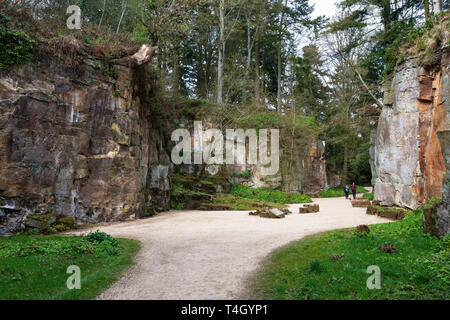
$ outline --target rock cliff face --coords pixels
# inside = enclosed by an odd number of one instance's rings
[[[290,154],[284,154],[281,151],[280,169],[278,174],[273,176],[263,176],[261,166],[234,166],[230,168],[232,174],[241,174],[248,170],[252,171],[252,177],[247,180],[234,177],[232,182],[237,184],[241,183],[249,187],[258,188],[280,189],[284,192],[291,193],[302,193],[316,196],[319,192],[328,189],[326,166],[324,142],[315,140],[310,143],[307,148],[303,147],[295,148],[293,156],[294,160],[290,166]]]
[[[77,222],[96,222],[122,220],[134,215],[139,218],[168,208],[168,158],[164,151],[158,129],[153,120],[150,106],[146,105],[142,98],[148,88],[139,84],[137,71],[121,66],[115,66],[115,71],[109,75],[101,70],[101,65],[98,61],[86,59],[77,72],[68,70],[58,63],[49,62],[25,66],[12,72],[0,74],[0,234],[22,230],[25,216],[32,212],[50,213],[73,216]]]
[[[77,70],[65,67],[63,63],[51,58],[46,61],[37,61],[8,72],[0,72],[0,235],[24,230],[27,215],[38,213],[73,217],[77,223],[97,223],[146,217],[170,209],[170,195],[169,174],[177,169],[171,165],[169,143],[171,128],[176,127],[177,119],[170,119],[173,123],[162,123],[161,110],[152,105],[150,97],[152,90],[146,69],[135,69],[120,65],[108,66],[97,60],[86,57]],[[280,168],[279,174],[272,177],[263,177],[259,166],[248,167],[232,166],[229,173],[224,173],[220,181],[246,182],[249,186],[261,188],[277,188],[292,192],[317,193],[327,187],[323,143],[313,142],[305,147],[296,148],[295,160],[296,166],[288,174]],[[243,173],[250,168],[253,174],[251,179],[240,179],[232,173]],[[193,175],[198,168],[189,165],[184,171]],[[217,192],[223,192],[223,186],[217,182]]]
[[[444,180],[443,195],[443,202],[439,205],[424,211],[424,215],[423,219],[425,232],[433,234],[439,237],[442,237],[450,233],[450,71],[450,66],[447,64],[447,70],[442,79],[442,96],[446,111],[444,130],[439,132],[439,135],[446,166],[446,172]]]
[[[445,164],[439,139],[438,132],[444,129],[444,122],[446,111],[445,103],[448,90],[448,79],[449,71],[448,67],[449,57],[448,52],[444,52],[440,58],[440,63],[432,67],[420,67],[415,58],[410,58],[398,68],[391,83],[386,88],[384,102],[385,106],[380,117],[373,155],[373,163],[375,194],[375,198],[385,205],[397,205],[414,209],[424,204],[428,199],[442,196],[442,188],[445,171]]]
[[[288,192],[303,193],[315,196],[320,192],[328,188],[325,154],[325,143],[321,141],[313,141],[308,149],[303,151],[302,150],[298,150],[300,154],[296,155],[297,159],[303,159],[299,161],[294,161],[293,166],[290,170],[283,172],[283,191]]]

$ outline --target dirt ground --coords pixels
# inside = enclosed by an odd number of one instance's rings
[[[309,235],[325,231],[358,226],[362,224],[376,224],[388,222],[388,220],[365,214],[365,209],[352,208],[350,201],[341,198],[315,199],[314,202],[320,204],[321,213],[302,215],[298,214],[299,205],[293,205],[289,208],[295,213],[283,219],[277,220],[249,216],[248,212],[218,212],[184,211],[169,212],[151,219],[120,223],[97,228],[116,237],[136,239],[142,243],[142,248],[136,256],[136,264],[128,270],[120,280],[98,297],[98,299],[132,299],[161,300],[172,299],[177,300],[246,299],[247,281],[261,263],[273,250]]]

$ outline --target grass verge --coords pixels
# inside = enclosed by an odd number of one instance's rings
[[[323,191],[319,193],[318,198],[327,198],[340,197],[344,197],[345,195],[344,188],[330,188],[330,189]],[[358,186],[357,188],[357,192],[358,194],[362,193],[364,194],[369,193],[364,187]],[[351,195],[351,191],[350,189],[350,193]]]
[[[113,283],[119,279],[123,271],[133,263],[133,257],[140,247],[139,242],[133,240],[105,237],[100,233],[95,233],[85,237],[59,237],[27,236],[21,235],[8,238],[0,238],[0,300],[85,300],[95,298]],[[67,274],[67,268],[72,265],[79,266],[81,271],[81,290],[69,290],[65,284],[71,274]]]
[[[231,194],[237,197],[256,200],[266,202],[282,204],[312,203],[312,199],[308,195],[298,194],[289,194],[281,191],[268,189],[255,189],[247,187],[240,185],[233,185],[231,189]]]
[[[219,194],[215,196],[212,204],[218,206],[230,207],[230,210],[239,211],[248,211],[266,208],[275,208],[282,209],[286,207],[286,205],[276,203],[245,198],[232,195]]]
[[[401,221],[387,224],[372,226],[370,234],[362,233],[356,230],[342,230],[313,235],[281,249],[268,258],[254,282],[252,288],[253,298],[276,300],[342,299],[346,300],[361,299],[365,300],[436,299],[450,299],[450,238],[438,239],[422,232],[422,210],[416,210]],[[366,273],[368,266],[377,265],[381,270],[381,290],[368,290],[366,284],[370,274]],[[384,253],[379,247],[390,247],[395,248],[396,253]]]

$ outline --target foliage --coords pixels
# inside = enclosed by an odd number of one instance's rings
[[[409,214],[403,221],[373,226],[370,233],[361,237],[359,233],[348,230],[334,231],[311,236],[277,251],[266,261],[263,270],[253,284],[254,299],[294,300],[325,299],[337,300],[346,299],[354,300],[440,299],[449,299],[450,271],[450,253],[448,237],[441,240],[422,232],[422,209]],[[365,272],[370,265],[377,265],[381,268],[382,290],[367,290],[366,281],[370,275]],[[378,247],[396,248],[399,253],[393,254],[381,252]]]
[[[244,179],[250,179],[253,175],[252,171],[250,170],[246,170],[245,172],[240,174],[236,173],[233,174],[234,177],[236,177]]]
[[[95,241],[88,241],[86,237],[57,237],[27,236],[21,235],[8,238],[0,238],[0,285],[2,289],[0,293],[0,300],[21,299],[56,300],[91,299],[96,297],[113,283],[119,279],[124,269],[133,263],[132,257],[139,248],[139,243],[133,240],[114,239],[117,243],[118,253],[113,255],[106,243],[112,244],[103,236],[99,238],[98,234],[88,238],[105,239],[101,242]],[[82,283],[82,290],[68,290],[65,284],[68,277],[67,268],[72,265],[80,266]]]
[[[9,20],[10,19],[0,13],[0,46],[2,49],[0,52],[0,69],[8,69],[13,66],[21,64],[31,59],[32,57],[32,51],[35,41],[31,39],[29,35],[21,31],[13,30],[8,26]]]
[[[280,203],[284,204],[307,203],[311,203],[312,201],[310,197],[306,195],[298,194],[288,194],[281,191],[276,190],[264,189],[255,189],[247,187],[240,185],[233,185],[231,191],[232,195],[249,199],[254,199],[267,202]]]
[[[373,201],[374,199],[374,194],[372,193],[367,193],[363,195],[363,198],[367,200]]]
[[[98,246],[100,251],[110,256],[119,254],[118,253],[120,248],[118,240],[107,234],[98,230],[96,232],[92,232],[85,236],[85,240]]]

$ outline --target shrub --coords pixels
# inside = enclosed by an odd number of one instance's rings
[[[96,232],[92,232],[85,236],[84,235],[84,239],[88,241],[93,243],[98,242],[96,243],[101,243],[105,241],[110,241],[114,240],[111,235],[105,233],[98,230]]]
[[[246,172],[240,174],[234,173],[233,176],[236,177],[244,179],[249,179],[253,176],[253,172],[252,174],[251,170],[247,170]]]
[[[20,31],[14,30],[10,30],[8,26],[9,19],[5,16],[0,14],[0,47],[2,48],[0,51],[0,69],[8,69],[14,65],[20,64],[32,58],[32,50],[35,42],[25,33]]]
[[[96,249],[96,253],[100,254],[100,255],[104,254],[114,256],[118,254],[120,248],[118,240],[114,238],[110,235],[98,230],[96,232],[92,232],[87,235],[83,237],[83,239],[95,245]]]
[[[374,200],[374,194],[372,193],[367,193],[363,195],[364,199],[372,201]]]

